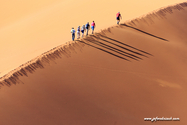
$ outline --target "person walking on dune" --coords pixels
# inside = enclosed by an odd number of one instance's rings
[[[75,38],[75,32],[76,32],[74,28],[71,29],[72,37],[73,42]]]
[[[93,35],[94,32],[95,24],[94,20],[91,25],[92,33]]]
[[[85,30],[85,26],[84,24],[81,28],[82,36],[83,38]]]
[[[87,37],[88,33],[90,26],[88,21],[86,25],[85,24],[86,31],[86,35]]]
[[[119,25],[120,19],[122,19],[122,17],[119,11],[116,15],[117,24]]]
[[[77,31],[77,39],[81,38],[80,37],[80,26],[78,26]]]

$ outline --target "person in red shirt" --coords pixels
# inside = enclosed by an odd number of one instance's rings
[[[95,22],[93,21],[91,25],[92,33],[93,34],[95,26]]]
[[[122,19],[122,17],[119,11],[116,15],[117,24],[119,25],[120,19]]]

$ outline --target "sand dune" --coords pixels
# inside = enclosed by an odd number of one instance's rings
[[[145,0],[141,2],[137,0],[121,0],[117,2],[112,0],[94,0],[94,2],[89,3],[84,0],[74,1],[76,0],[21,0],[17,1],[13,0],[6,1],[1,1],[0,10],[0,32],[1,36],[0,39],[1,43],[0,50],[0,77],[6,74],[12,70],[41,54],[53,48],[66,42],[71,40],[70,29],[86,23],[95,20],[97,26],[95,31],[111,26],[115,24],[115,15],[119,10],[123,15],[123,21],[134,18],[148,12],[166,5],[182,2],[184,0]]]
[[[187,123],[185,120],[187,115],[186,101],[187,93],[187,68],[186,64],[187,60],[187,46],[186,39],[187,27],[186,23],[187,17],[187,2],[170,6],[151,12],[144,16],[125,22],[118,26],[112,26],[94,34],[74,42],[68,42],[53,49],[22,65],[1,78],[0,101],[0,124],[4,125],[21,124],[34,125],[32,124],[45,125],[49,125],[54,124],[59,125],[63,124],[76,125],[121,125],[128,124],[132,125],[136,124],[141,125],[151,124],[151,121],[144,121],[144,118],[163,117],[173,117],[180,118],[180,121],[156,121],[160,125],[183,125]]]

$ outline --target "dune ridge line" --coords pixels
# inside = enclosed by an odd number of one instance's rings
[[[144,22],[148,24],[149,26],[149,24],[153,24],[154,22],[153,20],[156,18],[162,19],[166,19],[166,14],[171,14],[174,12],[172,11],[179,10],[177,11],[184,10],[184,9],[182,8],[187,7],[187,2],[181,2],[183,3],[179,3],[177,4],[171,5],[164,7],[162,7],[153,11],[138,17],[127,21],[126,24],[133,26],[133,25],[136,26],[136,24],[140,22]]]
[[[173,12],[173,10],[179,10],[177,11],[183,10],[184,7],[187,7],[187,2],[182,2],[184,3],[181,3],[165,7],[159,9],[149,13],[143,16],[125,22],[118,26],[119,25],[112,26],[92,35],[90,35],[79,40],[71,41],[56,47],[50,50],[31,60],[21,65],[17,68],[11,71],[5,75],[0,78],[0,88],[3,86],[10,86],[13,84],[21,83],[21,81],[19,79],[20,76],[28,76],[28,73],[34,73],[36,69],[41,68],[41,69],[45,67],[45,64],[49,64],[50,62],[60,58],[62,58],[62,56],[64,56],[68,58],[71,57],[71,53],[76,52],[78,48],[79,52],[85,45],[87,45],[85,41],[86,41],[99,38],[101,36],[106,36],[105,33],[109,33],[111,32],[110,29],[116,27],[120,28],[124,25],[136,26],[136,24],[142,22],[142,21],[148,24],[148,25],[153,23],[155,17],[158,18],[165,19],[166,14],[172,14]],[[137,60],[141,57],[131,56],[133,55],[128,55],[129,57],[133,59]],[[148,53],[140,50],[136,50],[138,51],[150,55],[152,55]],[[128,59],[124,58],[122,59],[129,61]]]

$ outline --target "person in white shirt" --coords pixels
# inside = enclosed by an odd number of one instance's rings
[[[76,32],[74,28],[71,29],[72,37],[73,42],[75,38],[75,32]]]
[[[81,38],[80,37],[80,26],[78,26],[77,31],[77,39]]]

